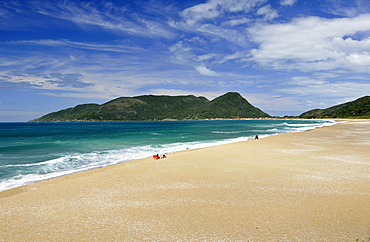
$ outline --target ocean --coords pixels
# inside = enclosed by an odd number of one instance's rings
[[[0,123],[0,191],[2,191],[40,181],[65,175],[142,158],[150,157],[155,154],[165,154],[169,157],[171,153],[182,150],[202,148],[241,141],[252,140],[256,134],[261,138],[282,133],[304,131],[319,127],[332,125],[336,122],[329,120],[300,120],[213,120],[191,121],[149,121],[95,122],[61,123]]]

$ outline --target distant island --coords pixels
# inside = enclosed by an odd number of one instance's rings
[[[324,109],[314,109],[301,114],[299,117],[302,118],[370,118],[370,96],[364,96],[353,101],[341,104]]]
[[[210,119],[225,119],[248,118],[265,118],[270,117],[270,115],[253,106],[244,98],[239,93],[233,92],[229,92],[210,101],[204,97],[197,97],[193,95],[181,96],[167,96],[145,95],[133,97],[121,97],[110,101],[101,105],[97,104],[84,104],[47,114],[39,118],[29,121],[32,122],[70,122],[93,121],[138,121],[161,120],[187,120]]]

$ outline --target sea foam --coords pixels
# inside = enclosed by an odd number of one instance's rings
[[[9,175],[0,177],[0,191],[2,191],[36,182],[70,174],[138,159],[150,157],[155,154],[169,154],[179,151],[211,147],[231,143],[250,140],[257,134],[262,138],[282,133],[307,131],[319,127],[333,125],[337,122],[327,120],[315,121],[290,120],[286,121],[257,121],[235,122],[231,121],[219,122],[197,122],[181,123],[181,121],[173,123],[163,123],[163,126],[148,127],[148,123],[135,123],[135,130],[130,125],[130,132],[135,136],[128,136],[127,132],[123,132],[121,128],[126,128],[126,122],[121,127],[117,124],[112,128],[109,123],[98,127],[88,124],[87,127],[94,126],[94,132],[101,132],[100,136],[92,132],[93,136],[85,135],[88,131],[84,130],[83,141],[75,142],[83,136],[72,132],[68,138],[63,139],[51,132],[49,136],[41,136],[39,140],[50,139],[54,146],[50,146],[45,152],[50,152],[52,159],[40,160],[42,149],[36,145],[34,140],[16,141],[34,144],[39,150],[30,150],[28,146],[24,153],[24,159],[28,159],[26,154],[35,153],[37,160],[28,162],[20,159],[21,163],[6,163],[5,155],[0,155],[0,170]],[[73,128],[87,129],[83,124],[76,124]],[[118,148],[123,139],[124,143],[123,148]],[[107,128],[114,129],[111,133],[107,133]],[[148,133],[142,132],[144,125]],[[168,125],[175,126],[169,130]],[[82,150],[93,150],[87,153]],[[52,128],[55,126],[51,125],[45,128]],[[142,133],[142,137],[138,137],[138,133]],[[141,143],[149,143],[145,145],[137,145]],[[80,146],[75,147],[75,143]],[[55,147],[54,151],[50,147]],[[45,126],[42,126],[44,132]]]

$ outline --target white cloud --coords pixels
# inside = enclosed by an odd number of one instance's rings
[[[280,0],[280,4],[284,6],[290,6],[294,5],[297,1],[298,0]]]
[[[292,79],[281,84],[283,88],[273,90],[278,93],[282,93],[286,95],[291,95],[302,98],[305,100],[316,100],[312,103],[306,103],[309,104],[311,108],[322,108],[332,106],[337,103],[342,103],[349,100],[353,100],[360,97],[370,94],[370,85],[367,81],[361,80],[344,80],[340,81],[326,80],[322,78],[318,77],[302,76],[297,76],[292,78]]]
[[[353,53],[346,57],[346,58],[350,64],[354,65],[355,66],[361,66],[370,67],[370,54],[368,53]]]
[[[209,69],[205,66],[203,65],[199,65],[201,66],[197,66],[195,67],[196,71],[198,71],[199,74],[207,76],[217,76],[221,75],[216,72]]]
[[[216,18],[227,13],[243,12],[247,13],[253,8],[261,4],[266,2],[266,0],[209,0],[205,3],[196,5],[186,9],[180,13],[181,16],[185,21],[188,25],[193,25],[202,21]]]
[[[244,52],[235,52],[235,53],[228,55],[224,55],[224,57],[218,62],[221,64],[225,62],[232,61],[237,61],[247,59],[247,58],[249,55],[248,53]]]
[[[367,34],[361,38],[359,34],[356,41],[354,36],[359,33],[365,35],[370,29],[370,13],[353,18],[346,18],[328,19],[316,17],[309,17],[294,19],[291,23],[277,24],[261,24],[248,28],[251,40],[259,44],[258,48],[251,50],[251,59],[263,65],[272,67],[278,69],[297,69],[303,71],[328,70],[340,69],[363,71],[370,73],[368,58],[370,54],[370,40]]]
[[[218,57],[218,54],[210,53],[208,54],[206,54],[197,56],[197,61],[201,61],[200,62],[211,59]]]
[[[223,22],[223,25],[235,26],[249,23],[252,21],[251,19],[247,18],[243,17],[245,18],[239,18],[228,20],[230,21]]]
[[[352,1],[344,0],[328,0],[325,5],[327,7],[322,10],[331,14],[341,16],[354,17],[364,13],[368,13],[370,9],[370,2],[367,0],[350,0]]]
[[[10,72],[2,74],[2,82],[0,86],[10,89],[15,88],[32,88],[36,89],[57,90],[75,90],[88,88],[89,86],[93,86],[93,84],[82,81],[83,76],[81,74],[71,73],[63,74],[65,73],[47,73],[49,74],[42,73],[15,71]]]
[[[189,8],[182,11],[180,15],[183,17],[188,25],[193,25],[199,21],[206,19],[211,19],[217,17],[223,13],[217,8],[218,4],[214,1],[209,1],[206,3],[197,5]]]
[[[306,76],[296,76],[292,78],[291,79],[291,80],[283,83],[286,85],[293,85],[298,86],[313,87],[320,86],[324,85],[328,83],[328,81],[325,81],[320,78],[319,79],[313,78]]]
[[[248,44],[248,41],[246,37],[244,32],[242,32],[238,31],[238,30],[225,28],[221,26],[218,26],[210,24],[199,25],[196,29],[193,30],[200,32],[205,35],[212,36],[216,42],[219,38],[221,38],[230,42],[235,43],[242,46],[247,42]]]
[[[201,36],[205,36],[210,45],[212,45],[218,41],[225,41],[225,40],[243,48],[248,48],[250,43],[247,36],[245,34],[245,27],[253,23],[254,19],[252,12],[257,11],[258,8],[268,0],[208,0],[207,2],[190,7],[179,13],[181,21],[170,20],[168,23],[171,27],[177,28],[183,31],[197,34]],[[260,10],[260,15],[256,18],[265,18],[265,20],[271,20],[277,16],[277,12],[268,5]]]
[[[57,47],[70,47],[78,49],[82,49],[106,52],[130,53],[136,53],[142,51],[143,49],[136,46],[134,47],[117,43],[111,45],[107,44],[100,44],[90,43],[78,42],[66,40],[57,40],[45,39],[42,39],[38,40],[16,41],[10,42],[6,42],[7,45],[27,45]],[[70,56],[74,57],[71,54]]]
[[[277,10],[273,9],[272,8],[270,4],[269,4],[262,7],[257,11],[257,15],[264,15],[264,20],[270,21],[278,17],[278,13]]]
[[[156,37],[173,38],[175,35],[168,26],[166,22],[158,21],[161,19],[151,20],[154,18],[146,18],[146,16],[138,11],[134,14],[133,14],[120,4],[114,4],[107,2],[84,2],[68,0],[62,1],[30,1],[30,3],[22,3],[22,7],[26,9],[24,16],[23,16],[25,24],[22,23],[23,26],[27,26],[28,22],[40,25],[47,26],[48,22],[27,21],[27,17],[34,19],[37,15],[42,16],[46,16],[63,20],[67,20],[75,23],[84,28],[90,25],[95,26],[118,33],[127,33],[132,35]],[[17,1],[13,1],[9,6],[9,8],[17,9]],[[163,5],[162,9],[166,7]],[[8,22],[12,22],[10,19]]]
[[[306,110],[305,109],[302,104],[293,98],[289,97],[285,97],[277,96],[269,94],[265,94],[259,93],[260,94],[250,93],[241,93],[242,96],[248,99],[249,102],[262,110],[267,112],[271,115],[285,115],[288,113],[282,113],[280,112],[289,111],[294,111],[296,115],[297,114],[302,112],[302,110]],[[275,113],[279,113],[280,114],[275,114]]]
[[[195,57],[195,56],[192,52],[192,48],[188,47],[189,43],[184,41],[179,41],[174,45],[169,48],[169,50],[173,55],[172,59],[177,63],[183,64],[187,65],[190,64]]]

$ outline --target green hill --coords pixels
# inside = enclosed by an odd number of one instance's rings
[[[252,105],[238,93],[234,92],[230,92],[216,98],[210,102],[197,113],[197,117],[203,119],[208,119],[217,117],[222,118],[250,118],[269,117],[269,115],[263,112],[257,108]]]
[[[303,118],[370,118],[370,96],[365,96],[354,101],[338,105],[324,109],[316,109],[303,113],[298,117]]]
[[[269,117],[268,114],[253,106],[238,93],[230,92],[210,101],[204,97],[196,97],[192,95],[184,96],[163,96],[147,95],[132,97],[121,97],[110,101],[101,105],[97,104],[84,104],[74,107],[47,114],[30,122],[50,122],[73,121],[121,121],[125,120],[129,121],[150,120],[181,119],[200,119],[223,118],[250,118]]]

